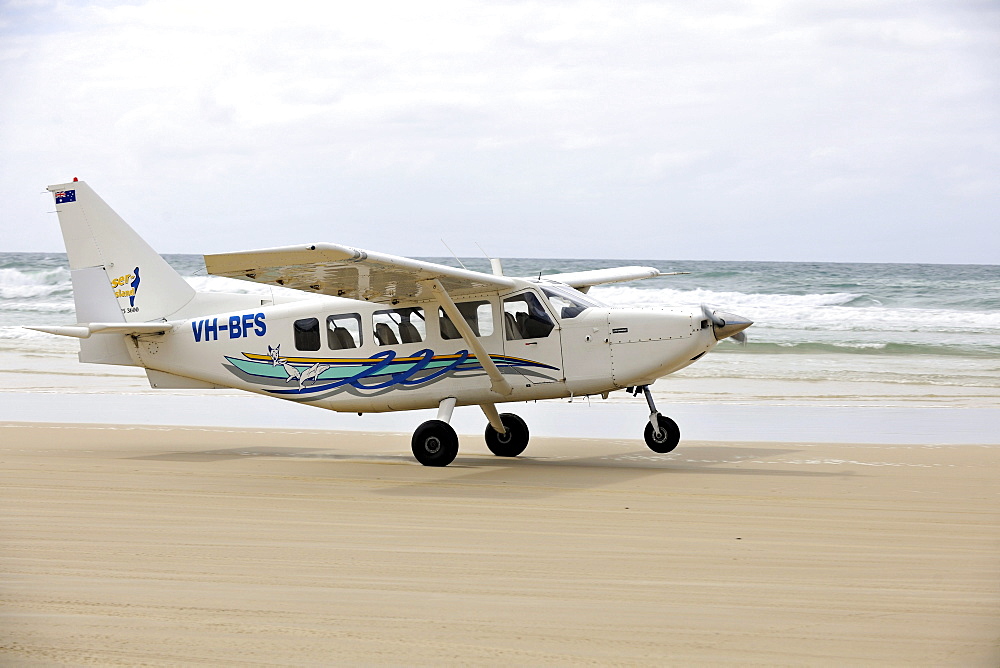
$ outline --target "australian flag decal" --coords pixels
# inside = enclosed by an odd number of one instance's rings
[[[76,200],[75,190],[67,190],[63,191],[54,192],[56,204],[59,204],[71,202],[75,202]]]

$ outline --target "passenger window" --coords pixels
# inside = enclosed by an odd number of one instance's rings
[[[297,319],[294,323],[294,337],[295,347],[301,351],[316,351],[320,349],[320,339],[319,322],[318,318]]]
[[[361,319],[359,313],[332,315],[327,317],[327,331],[328,347],[333,350],[350,349],[357,348],[363,343],[361,331]]]
[[[426,339],[426,327],[423,309],[418,307],[405,308],[377,311],[373,314],[373,320],[375,337],[380,346],[414,343],[419,343]]]
[[[530,291],[504,300],[504,325],[506,340],[541,338],[548,336],[554,327],[554,323],[541,305],[537,297]]]
[[[457,308],[476,336],[483,337],[492,335],[494,331],[493,314],[492,304],[488,301],[475,301],[471,302],[456,303]],[[440,329],[442,338],[447,340],[461,338],[461,334],[441,307],[439,309],[439,317]]]

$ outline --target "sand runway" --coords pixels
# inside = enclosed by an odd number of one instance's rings
[[[454,466],[429,470],[410,460],[407,435],[296,431],[7,424],[0,426],[0,571],[0,662],[17,665],[517,664],[830,665],[997,665],[1000,661],[1000,491],[995,479],[1000,446],[921,446],[688,442],[671,455],[654,455],[637,440],[538,439],[520,460],[497,459],[468,437]]]

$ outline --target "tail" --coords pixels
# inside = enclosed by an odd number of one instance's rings
[[[190,285],[84,182],[75,181],[47,187],[53,193],[69,261],[77,320],[77,325],[28,327],[35,330],[81,339],[79,361],[90,363],[145,366],[130,354],[126,341],[127,336],[156,335],[172,329],[167,320],[189,318],[208,313],[255,307],[265,303],[255,295],[218,293],[197,293]],[[149,378],[152,386],[189,387],[205,387],[204,383],[192,386],[192,379],[184,379],[181,384],[163,385],[166,374],[146,369],[148,373],[160,374]]]
[[[70,265],[77,318],[79,323],[147,322],[166,318],[178,311],[195,297],[195,290],[84,182],[75,181],[47,187],[53,194]]]

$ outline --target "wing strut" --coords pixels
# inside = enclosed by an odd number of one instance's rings
[[[490,424],[498,434],[505,435],[507,431],[494,404],[490,403],[488,404],[481,404],[480,406],[487,418]]]
[[[511,394],[513,390],[476,336],[439,280],[435,278],[426,281],[442,307],[491,380],[491,390],[501,395],[506,396]]]

